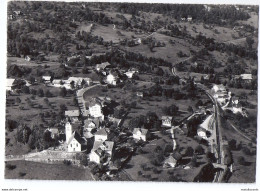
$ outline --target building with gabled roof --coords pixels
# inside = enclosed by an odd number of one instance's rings
[[[169,116],[162,116],[161,120],[162,118],[162,126],[165,127],[171,127],[172,125],[172,123],[173,117]]]
[[[12,89],[15,79],[7,79],[6,90],[11,91],[12,91]]]
[[[102,128],[100,129],[96,132],[94,136],[95,136],[95,141],[106,141],[108,137],[108,134],[105,128]]]
[[[180,161],[182,157],[182,156],[179,152],[175,151],[164,161],[164,168],[169,167],[173,168],[177,166],[179,160]]]
[[[67,148],[68,152],[80,152],[81,150],[81,145],[83,141],[79,134],[75,131],[74,131],[69,139],[67,144]]]
[[[133,138],[137,140],[141,140],[146,141],[148,137],[148,130],[143,128],[134,128],[133,133]]]
[[[95,141],[92,149],[90,155],[89,153],[89,158],[91,162],[96,162],[94,163],[100,164],[101,162],[102,157],[104,157],[104,155],[108,156],[108,161],[110,161],[113,155],[114,143],[115,142],[109,141]]]
[[[52,76],[42,76],[43,82],[46,83],[50,83],[51,77]]]
[[[65,111],[65,117],[66,117],[72,121],[70,122],[77,122],[80,115],[80,114],[79,110],[67,110],[69,111]]]
[[[105,69],[107,67],[111,65],[109,62],[103,62],[105,63],[98,64],[96,65],[96,69],[98,72]]]

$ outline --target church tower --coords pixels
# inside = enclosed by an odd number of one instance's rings
[[[70,123],[71,122],[67,122],[65,125],[66,138],[66,142],[67,144],[72,134],[72,127]]]

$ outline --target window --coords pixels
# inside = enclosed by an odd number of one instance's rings
[[[78,143],[77,142],[76,147],[78,147]]]
[[[72,144],[70,144],[71,146],[72,148]]]

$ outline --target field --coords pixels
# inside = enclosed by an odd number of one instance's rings
[[[162,135],[161,133],[157,133],[158,138],[151,141],[142,148],[142,152],[140,152],[136,155],[133,156],[131,160],[128,164],[125,170],[132,178],[133,180],[144,181],[177,181],[175,180],[170,180],[170,176],[173,175],[178,178],[185,182],[192,182],[194,177],[198,174],[201,168],[205,162],[203,155],[198,157],[198,167],[193,168],[189,169],[184,169],[180,167],[174,168],[170,168],[168,169],[161,166],[156,166],[150,162],[155,158],[155,147],[159,146],[164,149],[166,144],[172,145],[172,140],[169,135]],[[192,139],[185,136],[181,134],[176,129],[176,138],[178,147],[182,148],[181,150],[185,149],[186,147],[191,145],[195,148],[198,144]],[[146,165],[147,169],[142,169],[141,165]],[[179,142],[189,142],[189,145],[186,143],[185,147],[184,144]],[[143,175],[138,175],[139,171],[141,171]],[[155,168],[158,172],[153,172]]]
[[[85,169],[81,169],[76,167],[70,166],[68,166],[64,164],[48,164],[40,163],[25,161],[13,161],[9,162],[6,162],[6,164],[15,165],[16,169],[10,170],[6,168],[5,171],[5,178],[8,179],[29,179],[48,180],[93,180],[93,179],[89,170]]]

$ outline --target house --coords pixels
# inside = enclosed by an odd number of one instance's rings
[[[119,77],[117,73],[112,71],[107,75],[105,82],[106,81],[107,84],[113,85],[117,85],[117,84]]]
[[[109,141],[95,141],[93,147],[89,156],[89,160],[98,164],[100,164],[103,156],[105,155],[109,158],[107,158],[108,163],[111,159],[113,155],[114,143],[115,142]]]
[[[175,152],[172,153],[164,162],[164,163],[163,167],[166,168],[168,167],[173,168],[177,166],[179,161],[181,160],[182,156],[180,153],[175,151]]]
[[[13,86],[15,79],[7,79],[6,90],[8,91],[12,91]]]
[[[245,83],[251,83],[252,79],[252,74],[241,74],[240,76],[242,81]]]
[[[25,60],[29,62],[30,61],[32,60],[32,56],[30,55],[26,55],[25,58]]]
[[[21,11],[13,11],[14,14],[18,16],[22,14]]]
[[[125,75],[130,79],[134,76],[135,72],[136,71],[128,71],[124,73],[126,74]]]
[[[190,15],[187,17],[187,21],[190,21],[188,22],[192,21],[192,17]]]
[[[203,122],[203,123],[200,124],[197,130],[197,135],[202,138],[206,140],[208,139],[208,133],[206,132],[210,132],[212,131],[213,115],[209,115]]]
[[[67,151],[70,152],[80,152],[81,150],[81,145],[82,139],[79,134],[75,131],[74,131],[69,139],[67,143]]]
[[[162,116],[162,126],[165,127],[171,127],[172,125],[172,119],[174,119],[170,116]]]
[[[95,133],[94,137],[95,135],[95,141],[106,141],[108,137],[108,133],[106,132],[105,128],[103,128],[99,130]]]
[[[98,64],[96,65],[96,69],[98,72],[103,70],[109,66],[112,65],[108,62],[103,62],[105,63]]]
[[[92,98],[86,105],[89,109],[89,114],[93,117],[103,117],[102,109],[102,105],[101,101],[97,98]]]
[[[214,86],[213,84],[212,90],[215,92],[226,92],[226,89],[224,85],[222,84],[219,85],[215,84]]]
[[[66,117],[72,121],[70,122],[77,122],[80,114],[79,110],[67,110],[69,111],[65,111],[65,117]]]
[[[147,138],[148,134],[148,130],[143,128],[134,128],[133,133],[133,138],[137,140],[141,140],[146,141],[148,137]]]
[[[143,97],[143,95],[144,97],[143,92],[138,92],[135,94],[139,97]]]
[[[95,119],[88,119],[84,120],[84,130],[83,131],[84,131],[87,130],[85,131],[90,131],[94,129],[99,128],[99,124],[100,122],[98,118],[93,118]]]
[[[47,128],[46,131],[49,131],[51,134],[51,138],[53,139],[57,136],[59,135],[59,131],[58,128]]]
[[[187,19],[185,17],[181,17],[181,21],[185,21]]]
[[[51,79],[51,76],[42,76],[42,78],[45,84],[46,83],[50,83]]]
[[[67,81],[68,85],[69,84],[73,81],[74,81],[75,87],[81,87],[82,83],[83,79],[86,85],[87,84],[89,87],[92,83],[92,80],[89,78],[75,77],[69,77]]]

